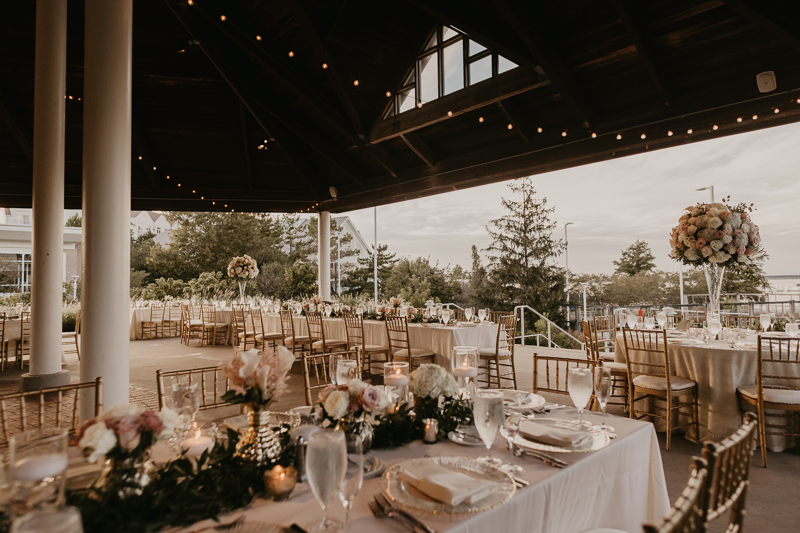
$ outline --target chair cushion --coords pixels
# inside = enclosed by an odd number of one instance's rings
[[[292,344],[296,343],[299,344],[306,343],[310,343],[310,337],[306,336],[297,336],[293,337],[285,337],[284,339],[284,343],[287,344]]]
[[[764,401],[770,403],[777,403],[791,405],[800,405],[800,390],[790,390],[763,388]],[[744,386],[737,389],[740,394],[753,400],[757,400],[757,385],[751,385],[749,386]]]
[[[634,378],[633,382],[636,387],[655,390],[666,391],[666,379],[663,377],[639,375]],[[672,390],[683,390],[692,388],[696,386],[695,382],[689,379],[674,375],[669,377]]]
[[[486,356],[490,356],[494,357],[496,352],[496,348],[480,348],[479,351],[480,356],[484,357]],[[499,351],[499,357],[511,357],[511,351],[507,349],[501,348]]]
[[[200,319],[193,319],[189,321],[189,324],[194,326],[197,325],[202,325],[203,323],[204,322]]]
[[[380,345],[372,345],[369,344],[365,345],[365,351],[368,352],[375,352],[388,351],[389,347],[388,346]]]
[[[346,346],[348,342],[341,340],[335,339],[325,340],[325,347],[333,347]],[[321,348],[323,344],[321,340],[315,341],[312,345],[316,348]]]
[[[421,349],[411,348],[411,354],[412,358],[430,358],[434,357],[434,353],[427,350]],[[408,350],[402,349],[397,351],[393,355],[394,358],[408,358]]]
[[[282,339],[283,337],[282,333],[274,332],[268,332],[262,334],[263,338],[268,339]]]
[[[614,361],[615,359],[615,353],[613,352],[600,352],[600,358],[604,361]]]
[[[627,373],[627,365],[624,363],[609,361],[611,362],[606,362],[604,359],[602,367],[610,369],[613,372]]]

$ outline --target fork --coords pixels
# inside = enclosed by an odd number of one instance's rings
[[[371,501],[367,503],[373,515],[377,518],[389,517],[396,521],[400,524],[405,527],[406,531],[412,533],[416,533],[416,529],[411,523],[407,521],[401,516],[392,511],[385,511],[376,501]]]
[[[392,511],[400,515],[427,533],[437,533],[434,529],[428,526],[409,513],[393,505],[385,495],[381,493],[376,493],[374,500],[385,512]]]

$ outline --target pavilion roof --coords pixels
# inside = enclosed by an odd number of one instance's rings
[[[132,210],[343,211],[401,201],[797,121],[800,116],[800,5],[772,0],[570,0],[386,0],[191,0],[137,0],[134,4],[133,83]],[[0,24],[0,206],[31,207],[35,0],[7,1]],[[416,82],[409,76],[435,33],[443,40],[442,30],[457,42],[475,42],[496,64],[501,56],[519,66],[463,88],[427,100],[400,113],[392,110]],[[83,2],[69,1],[65,176],[67,208],[80,208],[82,154]],[[758,92],[756,74],[773,70],[778,88],[768,93]],[[438,60],[444,77],[449,66]]]

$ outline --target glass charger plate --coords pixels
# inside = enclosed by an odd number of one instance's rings
[[[510,500],[516,492],[516,487],[512,478],[498,468],[490,464],[482,463],[463,457],[440,456],[416,458],[403,461],[389,468],[383,475],[381,479],[381,489],[383,493],[396,503],[413,510],[442,515],[465,515],[479,513],[499,506]],[[497,490],[485,498],[473,504],[465,503],[454,506],[433,500],[400,480],[398,473],[408,466],[415,465],[425,466],[427,464],[438,464],[480,479],[495,481],[498,485]]]
[[[504,406],[519,409],[535,409],[545,404],[546,402],[545,398],[539,395],[530,392],[515,390],[504,390],[503,393]],[[517,406],[517,399],[521,398],[521,403]]]
[[[544,444],[526,439],[519,434],[514,440],[514,443],[521,448],[541,451],[561,453],[585,453],[599,450],[606,447],[610,442],[610,438],[606,433],[594,428],[585,428],[592,436],[591,443],[578,448],[572,447],[563,447]],[[534,422],[544,425],[558,428],[573,429],[577,429],[576,422],[569,420],[541,418],[536,418]]]

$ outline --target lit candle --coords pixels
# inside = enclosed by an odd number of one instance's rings
[[[472,377],[476,377],[478,373],[478,369],[476,367],[470,366],[465,361],[463,366],[455,368],[453,372],[454,376],[457,377],[467,378]]]
[[[211,451],[214,446],[214,439],[209,436],[205,436],[201,434],[200,430],[197,430],[194,437],[185,439],[181,443],[181,448],[184,450],[187,457],[199,457],[206,451]]]
[[[427,444],[432,444],[438,441],[438,420],[433,418],[427,418],[423,420],[424,428],[424,432],[423,441]]]
[[[27,457],[18,460],[14,466],[13,475],[16,480],[25,481],[36,481],[57,476],[64,472],[67,466],[67,454],[51,453]]]
[[[291,466],[284,468],[277,464],[272,470],[265,472],[264,476],[267,492],[274,500],[279,501],[287,499],[295,487],[297,479],[297,470]]]
[[[400,369],[397,369],[395,374],[391,374],[384,377],[384,385],[386,386],[401,387],[409,385],[409,379],[407,375],[402,374]]]

